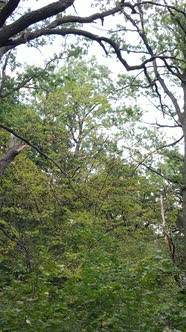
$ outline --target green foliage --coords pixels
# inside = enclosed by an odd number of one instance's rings
[[[115,331],[138,332],[184,331],[185,321],[184,304],[184,279],[178,267],[172,262],[166,241],[162,231],[161,209],[159,196],[163,191],[167,223],[166,228],[169,233],[176,224],[179,206],[178,199],[175,201],[177,185],[171,187],[170,182],[136,166],[132,158],[124,158],[117,143],[117,137],[126,130],[126,122],[128,117],[132,129],[125,134],[136,146],[135,157],[146,157],[140,149],[142,136],[138,132],[134,138],[136,120],[140,118],[141,113],[138,108],[114,104],[117,95],[106,68],[96,64],[94,59],[87,64],[80,60],[75,64],[72,60],[57,72],[51,67],[44,72],[40,70],[40,77],[33,77],[31,96],[23,94],[13,102],[11,98],[4,100],[6,112],[2,112],[2,121],[16,130],[31,141],[61,166],[61,171],[28,147],[23,154],[19,155],[6,171],[6,175],[1,179],[0,194],[0,283],[0,331],[55,331],[74,332]],[[167,149],[162,152],[161,164],[150,153],[150,163],[172,180],[180,181],[181,163],[176,162],[180,156],[177,151]],[[157,137],[151,132],[143,132],[145,152],[154,145]],[[6,151],[10,135],[1,132],[1,151]],[[108,130],[110,126],[117,131],[108,138]],[[177,239],[176,250],[180,243],[181,232]]]

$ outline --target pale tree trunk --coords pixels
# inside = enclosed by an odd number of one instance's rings
[[[158,71],[157,61],[155,60],[154,59],[153,64],[154,72],[157,80],[158,80],[164,92],[169,98],[177,114],[179,122],[182,128],[184,140],[184,158],[183,179],[183,189],[182,187],[183,193],[183,202],[182,207],[183,215],[183,219],[184,235],[183,233],[184,239],[184,250],[183,254],[184,260],[184,266],[186,271],[186,70],[183,70],[182,79],[182,84],[184,99],[184,107],[183,112],[182,112],[177,99],[174,94],[173,94],[164,80],[161,76]]]
[[[0,158],[0,177],[2,177],[4,173],[5,170],[9,165],[15,158],[26,146],[26,145],[21,144],[11,148]]]

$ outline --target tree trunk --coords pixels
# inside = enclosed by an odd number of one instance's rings
[[[1,178],[5,170],[9,165],[15,158],[26,146],[27,145],[19,145],[15,147],[9,149],[8,152],[4,153],[6,154],[2,156],[0,160],[0,176]]]

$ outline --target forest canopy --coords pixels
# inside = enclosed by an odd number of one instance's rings
[[[186,23],[186,7],[183,1],[105,1],[89,1],[87,14],[79,0],[49,1],[36,1],[33,5],[26,1],[5,1],[0,2],[0,192],[0,332],[41,331],[81,332],[110,331],[184,332],[186,323],[185,301],[186,287],[185,271],[186,263],[186,66]],[[41,64],[34,58],[36,54],[43,59]],[[97,46],[102,54],[102,58],[96,56]],[[25,55],[19,53],[24,44]]]

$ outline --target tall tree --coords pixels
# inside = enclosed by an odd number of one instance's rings
[[[39,42],[39,37],[55,35],[65,36],[70,35],[82,36],[98,43],[107,55],[112,54],[116,55],[118,59],[127,71],[137,71],[144,74],[143,80],[145,79],[147,85],[141,84],[142,89],[151,89],[150,93],[151,97],[157,96],[156,107],[171,119],[176,127],[182,128],[184,140],[184,156],[186,156],[186,53],[185,49],[186,29],[185,21],[186,11],[185,5],[183,1],[174,1],[168,2],[164,0],[159,0],[154,2],[142,1],[132,1],[128,2],[122,1],[94,1],[95,13],[85,17],[71,11],[76,7],[76,0],[57,1],[35,10],[30,10],[27,8],[25,12],[21,7],[21,1],[10,1],[6,2],[0,11],[0,57],[4,62],[4,69],[6,62],[6,56],[10,50],[14,49],[21,44],[28,44],[37,39]],[[186,158],[184,157],[183,192],[183,204],[184,236],[185,242],[184,247],[185,263],[186,261]],[[108,31],[106,34],[95,32],[95,27],[98,27],[98,20]],[[7,78],[2,70],[2,82]],[[133,41],[131,35],[132,31],[135,34]],[[128,54],[133,55],[131,61]],[[112,18],[112,24],[111,22],[108,18]],[[127,38],[130,33],[130,39]],[[4,161],[7,157],[5,154]],[[137,83],[139,86],[139,79]]]

